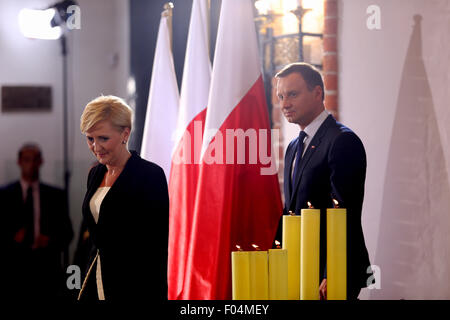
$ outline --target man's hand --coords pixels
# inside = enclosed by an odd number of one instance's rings
[[[14,237],[14,241],[17,243],[23,243],[25,236],[25,232],[26,232],[25,228],[20,228],[22,229],[19,229],[16,233]]]
[[[321,283],[319,287],[320,300],[327,300],[327,280],[328,279],[324,278]]]
[[[37,237],[36,242],[36,248],[46,248],[48,246],[50,238],[46,235],[41,234]]]

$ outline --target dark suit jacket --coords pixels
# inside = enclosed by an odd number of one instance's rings
[[[298,137],[289,144],[285,157],[284,181],[285,201],[284,215],[291,211],[300,214],[302,208],[308,208],[307,201],[311,202],[314,207],[321,209],[320,260],[321,270],[320,274],[321,280],[326,274],[326,208],[333,208],[332,197],[338,200],[341,208],[347,208],[347,272],[348,288],[359,288],[366,287],[366,279],[370,276],[365,272],[370,264],[367,250],[365,244],[361,223],[361,215],[364,193],[364,187],[366,171],[366,156],[363,144],[356,134],[329,115],[322,124],[314,136],[303,156],[299,173],[299,178],[295,185],[291,185],[290,173],[299,141]]]
[[[0,189],[0,198],[2,217],[1,236],[1,242],[6,258],[6,265],[1,266],[8,270],[7,285],[11,284],[10,289],[21,296],[29,294],[32,298],[38,298],[35,294],[41,295],[41,298],[48,295],[52,296],[61,294],[65,283],[63,276],[65,272],[61,263],[61,254],[66,250],[73,236],[72,226],[68,213],[67,199],[63,190],[40,182],[40,233],[49,237],[48,247],[34,250],[28,245],[15,243],[13,239],[18,230],[24,227],[23,208],[24,204],[20,182],[16,181]]]
[[[167,183],[163,170],[158,166],[139,157],[133,150],[131,156],[120,175],[106,195],[101,205],[97,225],[92,215],[89,205],[90,200],[100,185],[107,170],[105,165],[100,164],[92,168],[89,173],[86,193],[82,209],[83,213],[90,235],[92,245],[89,266],[93,260],[98,249],[101,259],[101,269],[104,293],[106,301],[143,299],[147,301],[167,299],[167,261],[168,239],[168,222],[169,204]],[[82,290],[81,299],[98,300],[95,278],[96,265],[94,266],[86,284],[86,288]]]

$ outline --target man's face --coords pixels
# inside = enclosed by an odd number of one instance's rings
[[[302,129],[311,123],[323,109],[322,98],[322,91],[319,85],[312,89],[314,90],[309,90],[305,81],[300,73],[295,72],[283,77],[277,79],[277,94],[282,111],[288,122],[299,124]]]
[[[42,159],[41,158],[40,153],[37,149],[33,148],[26,148],[22,150],[22,151],[20,156],[18,160],[18,164],[21,169],[22,178],[23,177],[27,179],[36,180],[39,176],[39,170],[42,163]]]

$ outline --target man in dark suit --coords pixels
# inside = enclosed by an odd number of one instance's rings
[[[367,250],[365,244],[361,223],[361,215],[364,193],[364,188],[366,169],[366,157],[364,147],[358,136],[348,128],[338,122],[324,110],[324,87],[321,75],[313,66],[305,63],[295,63],[287,66],[277,73],[277,93],[283,114],[289,122],[298,124],[301,130],[299,136],[290,143],[285,154],[284,183],[285,205],[284,214],[293,213],[300,214],[302,208],[307,208],[308,201],[316,208],[321,210],[320,217],[321,221],[320,236],[320,299],[326,299],[326,209],[333,207],[332,198],[336,199],[342,208],[347,208],[347,299],[356,299],[362,288],[367,286],[366,281],[369,276],[366,271],[370,264]],[[281,238],[278,232],[277,238]]]
[[[43,162],[39,147],[34,144],[25,144],[18,152],[18,164],[21,170],[21,179],[0,189],[0,199],[3,223],[1,233],[4,258],[3,266],[8,272],[5,278],[8,297],[32,299],[62,298],[65,290],[64,272],[62,262],[62,255],[66,250],[71,240],[73,235],[65,192],[60,189],[50,186],[39,181],[39,170]]]

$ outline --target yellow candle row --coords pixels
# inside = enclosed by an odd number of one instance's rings
[[[232,296],[233,300],[287,300],[287,295],[288,277],[287,272],[288,258],[286,250],[280,249],[270,249],[267,251],[232,251]]]
[[[234,300],[250,300],[254,299],[263,300],[286,300],[319,300],[320,230],[320,209],[302,209],[301,216],[283,216],[283,249],[271,249],[267,251],[232,251],[232,292]],[[346,209],[336,208],[327,210],[327,299],[332,300],[341,300],[346,299],[347,268],[346,231]]]
[[[293,300],[315,300],[319,299],[320,230],[320,209],[301,209],[301,216],[292,215],[290,216],[283,216],[283,248],[288,251],[288,299]],[[327,209],[327,298],[330,300],[337,300],[346,299],[346,259],[347,254],[346,249],[346,209],[340,208]]]

